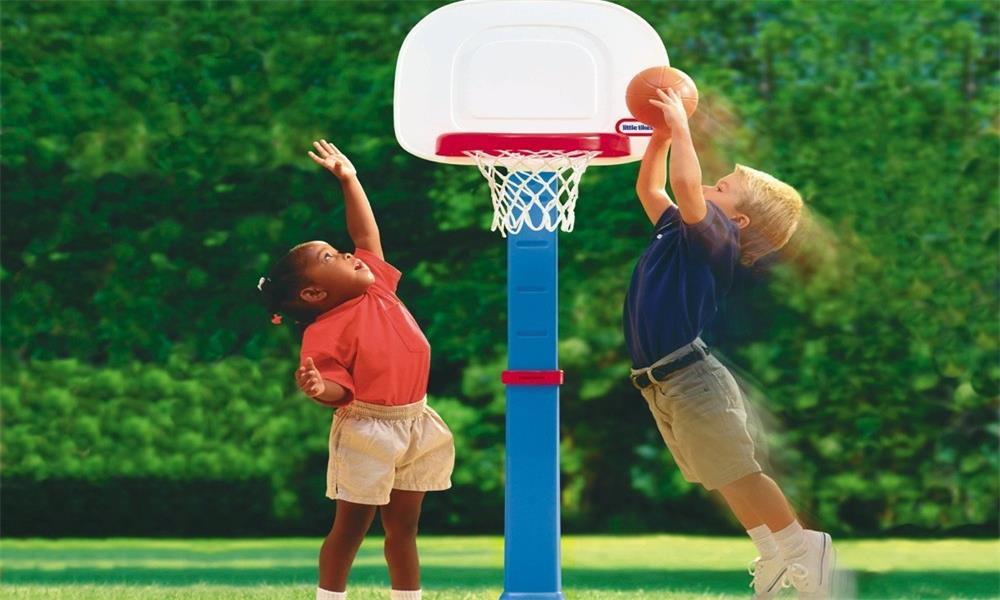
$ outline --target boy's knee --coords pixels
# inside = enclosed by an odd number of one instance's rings
[[[743,493],[759,485],[767,478],[762,472],[758,471],[742,477],[719,488],[723,494],[737,493]]]

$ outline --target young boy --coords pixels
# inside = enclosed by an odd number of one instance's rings
[[[805,598],[829,598],[834,559],[830,535],[802,528],[776,482],[762,472],[747,425],[747,413],[741,393],[731,373],[711,355],[700,337],[730,285],[736,263],[749,264],[786,244],[797,226],[803,203],[795,189],[767,174],[739,165],[714,186],[702,186],[700,165],[692,141],[685,110],[679,96],[671,90],[650,102],[662,109],[668,130],[655,130],[641,163],[636,190],[645,212],[655,227],[654,237],[636,265],[625,301],[623,325],[633,365],[632,381],[645,398],[666,443],[686,480],[719,491],[760,552],[751,569],[755,598],[770,599],[790,584]],[[671,142],[670,182],[677,204],[666,194],[666,155]]]

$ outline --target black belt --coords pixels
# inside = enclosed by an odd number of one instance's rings
[[[707,357],[710,353],[708,348],[697,347],[692,351],[675,360],[643,372],[631,378],[634,386],[640,390],[644,389],[651,385],[655,381],[661,381],[668,375]]]

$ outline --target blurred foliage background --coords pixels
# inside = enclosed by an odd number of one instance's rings
[[[6,535],[240,535],[321,533],[333,514],[322,493],[330,412],[296,393],[292,377],[299,341],[290,327],[272,327],[256,299],[256,281],[278,255],[297,242],[318,238],[348,246],[339,187],[304,155],[311,140],[326,136],[352,157],[377,213],[388,258],[405,273],[399,291],[434,346],[431,399],[457,435],[455,489],[428,499],[424,531],[501,531],[504,391],[497,377],[505,362],[505,242],[489,231],[489,193],[476,170],[425,163],[398,148],[391,127],[395,56],[406,32],[439,2],[4,2],[2,18],[2,449],[3,529]],[[774,469],[805,520],[842,534],[965,532],[995,534],[998,524],[998,86],[998,4],[989,2],[624,2],[662,34],[673,64],[692,75],[703,94],[695,125],[707,180],[722,176],[738,161],[770,172],[801,189],[812,216],[780,259],[742,274],[708,339],[740,372],[769,431]],[[621,304],[633,266],[651,231],[632,192],[637,165],[590,170],[583,179],[576,232],[561,236],[561,333],[564,520],[567,531],[736,531],[734,521],[679,476],[639,395],[627,384],[628,362],[620,330]]]

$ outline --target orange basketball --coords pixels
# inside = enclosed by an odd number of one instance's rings
[[[643,70],[632,79],[627,88],[626,97],[627,106],[632,115],[638,120],[656,129],[667,129],[661,109],[651,104],[649,99],[659,99],[656,90],[672,88],[680,95],[688,117],[695,112],[698,102],[698,92],[693,80],[685,73],[678,69],[666,66],[658,66]]]

